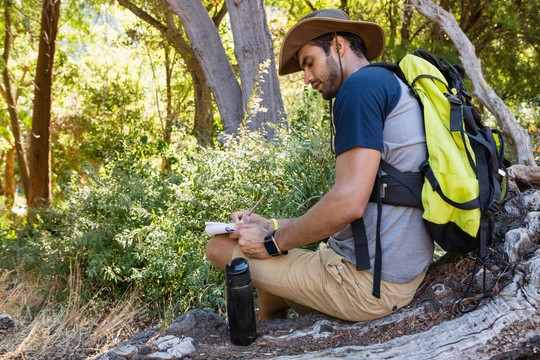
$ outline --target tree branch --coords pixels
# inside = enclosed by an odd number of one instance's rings
[[[222,6],[218,13],[213,16],[212,19],[212,20],[217,29],[218,28],[225,15],[227,14],[227,9],[226,2],[224,1]]]
[[[118,0],[119,4],[129,10],[135,15],[147,23],[161,32],[165,34],[168,30],[167,26],[166,26],[136,5],[131,2],[127,0]]]
[[[18,113],[16,108],[17,98],[13,94],[8,64],[11,45],[12,41],[11,24],[10,8],[12,5],[12,0],[6,0],[4,10],[5,37],[4,46],[4,51],[2,57],[4,61],[2,76],[5,88],[5,97],[8,108],[8,112],[10,116],[11,125],[11,129],[14,139],[20,174],[27,203],[29,203],[29,186],[30,186],[28,161],[26,156],[24,140],[20,130]]]
[[[190,46],[184,39],[182,34],[176,26],[171,12],[165,10],[165,16],[167,23],[166,25],[162,23],[158,20],[128,0],[118,0],[119,4],[129,10],[135,15],[162,33],[163,35],[168,41],[177,51],[183,58],[186,63],[189,62],[186,56],[187,55],[193,56]],[[164,2],[163,4],[168,7],[168,4]]]
[[[419,27],[413,34],[410,38],[411,43],[419,33],[424,29],[426,25],[423,25]]]
[[[429,0],[411,0],[411,4],[423,15],[430,20],[438,24],[441,28],[448,36],[454,44],[460,56],[460,59],[466,72],[473,84],[475,94],[479,100],[495,117],[501,129],[506,143],[510,146],[518,164],[536,167],[537,165],[534,159],[531,140],[525,129],[520,126],[512,112],[506,106],[484,79],[480,60],[476,57],[475,48],[458,24],[454,16]]]
[[[4,88],[0,83],[0,96],[6,100],[7,100],[7,95],[5,90]]]
[[[309,0],[305,0],[305,2],[310,9],[312,11],[316,11],[317,9]]]

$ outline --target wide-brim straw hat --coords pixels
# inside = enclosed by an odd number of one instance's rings
[[[288,32],[284,38],[280,53],[279,64],[279,74],[284,75],[296,72],[301,70],[296,55],[300,48],[312,40],[318,37],[329,33],[340,32],[347,32],[357,34],[363,40],[367,50],[367,60],[373,60],[381,55],[385,46],[385,33],[381,26],[373,22],[359,21],[352,21],[346,13],[338,9],[321,9],[312,12],[300,19]]]

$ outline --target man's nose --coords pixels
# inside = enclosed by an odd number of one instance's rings
[[[309,70],[305,70],[304,73],[304,80],[306,85],[310,84],[311,83],[313,79],[313,75],[312,74]]]

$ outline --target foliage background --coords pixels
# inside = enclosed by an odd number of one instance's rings
[[[167,150],[143,137],[139,143],[121,142],[101,167],[86,167],[82,176],[73,176],[64,189],[64,201],[46,210],[35,213],[35,220],[16,231],[12,225],[13,213],[4,214],[7,226],[3,225],[0,233],[3,268],[25,267],[25,271],[36,272],[38,276],[56,276],[67,280],[74,267],[84,273],[85,286],[103,291],[113,298],[135,286],[145,301],[160,310],[167,308],[171,316],[194,307],[211,308],[222,314],[224,308],[223,275],[205,259],[204,250],[209,236],[204,233],[204,221],[228,221],[229,214],[238,209],[250,208],[262,194],[266,200],[257,208],[260,214],[277,218],[298,216],[314,204],[333,183],[333,159],[328,149],[326,137],[328,118],[310,102],[312,93],[305,91],[302,106],[297,109],[297,117],[289,129],[279,129],[279,140],[269,143],[257,132],[244,132],[229,140],[226,148],[166,154],[176,160],[171,172],[162,172],[161,157]]]
[[[299,215],[315,203],[331,186],[333,179],[333,159],[328,146],[328,107],[315,92],[302,85],[301,74],[282,77],[280,81],[288,119],[274,141],[264,142],[261,134],[244,131],[223,146],[216,140],[221,127],[216,115],[213,136],[207,148],[197,147],[193,131],[194,103],[191,80],[180,57],[172,56],[173,107],[176,111],[171,144],[163,142],[166,91],[164,62],[167,46],[158,33],[113,1],[64,1],[55,68],[52,136],[54,203],[47,209],[22,217],[20,198],[14,209],[2,208],[0,231],[0,272],[24,271],[40,279],[55,279],[54,296],[61,300],[69,297],[69,281],[74,269],[81,273],[82,296],[90,300],[97,291],[111,302],[127,291],[135,291],[151,306],[153,313],[175,315],[196,306],[224,312],[223,274],[212,267],[203,255],[208,236],[204,234],[204,221],[226,221],[232,211],[251,207],[262,194],[266,198],[258,210],[262,215],[279,218]],[[540,104],[538,72],[539,1],[443,1],[462,24],[468,23],[467,34],[476,47],[488,82],[513,110],[520,122],[531,133],[536,159],[540,150]],[[412,50],[423,47],[452,62],[459,62],[455,48],[437,28],[413,11],[407,12],[406,1],[330,1],[292,2],[268,0],[266,5],[276,53],[286,30],[313,7],[339,7],[349,12],[353,19],[380,22],[387,31],[388,44],[382,61],[395,61]],[[13,16],[14,43],[8,65],[18,98],[17,108],[27,140],[30,133],[32,102],[32,79],[35,66],[40,7],[38,0],[19,0]],[[0,111],[0,152],[4,152],[12,141],[6,107],[3,102]],[[229,26],[225,20],[219,28],[227,54],[235,65]],[[162,166],[163,158],[172,164],[165,172]],[[140,3],[151,7],[154,1]]]

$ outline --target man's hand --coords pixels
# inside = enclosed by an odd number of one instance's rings
[[[254,213],[248,216],[249,212],[248,210],[245,210],[232,213],[231,216],[232,223],[236,225],[239,224],[248,224],[246,223],[256,224],[261,226],[266,229],[266,233],[270,232],[274,229],[274,225],[272,221]]]
[[[231,214],[231,219],[233,224],[239,223],[243,223],[248,216],[249,212],[248,210],[244,210],[240,211],[234,212]]]
[[[264,245],[264,238],[269,232],[264,224],[267,224],[267,221],[264,221],[259,224],[251,222],[249,223],[237,223],[236,225],[237,231],[230,234],[230,237],[238,240],[238,244],[243,253],[250,258],[263,259],[269,258],[270,256]],[[257,216],[259,219],[266,220],[263,217]],[[252,214],[250,218],[254,215]]]

